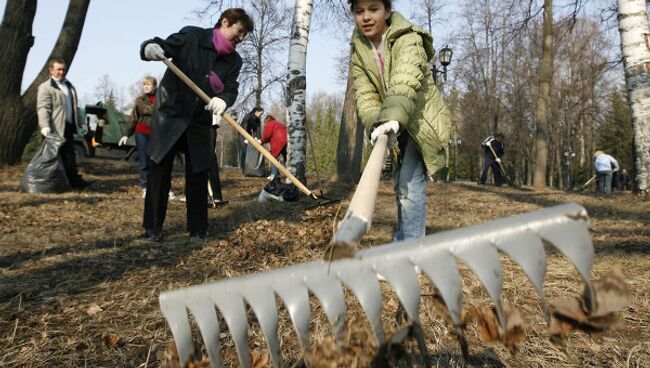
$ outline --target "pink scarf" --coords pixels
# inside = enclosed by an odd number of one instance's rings
[[[222,55],[232,54],[235,50],[235,47],[230,40],[227,39],[222,33],[220,28],[215,28],[213,32],[212,43],[218,57]],[[214,71],[210,71],[209,75],[209,79],[210,85],[212,89],[215,94],[220,94],[224,89],[224,85],[220,78]]]

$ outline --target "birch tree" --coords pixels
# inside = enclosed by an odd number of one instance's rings
[[[0,76],[0,132],[0,165],[7,164],[15,164],[20,162],[23,150],[37,126],[36,109],[36,98],[38,86],[49,77],[47,61],[45,61],[43,67],[24,93],[20,94],[23,73],[29,51],[33,45],[34,38],[31,32],[37,4],[37,0],[8,0],[0,29],[0,68],[3,72]],[[69,68],[76,53],[89,5],[90,0],[71,0],[68,7],[64,21],[57,40],[51,52],[50,57],[60,57],[65,60]]]
[[[305,128],[306,122],[306,61],[308,38],[313,6],[313,0],[296,0],[290,40],[288,63],[288,78],[286,87],[288,134],[288,169],[300,180],[306,182],[306,132]]]
[[[634,139],[636,154],[637,183],[639,191],[646,196],[649,190],[650,170],[650,72],[649,68],[650,58],[650,30],[648,24],[648,18],[646,10],[646,0],[618,0],[618,12],[619,28],[624,65],[628,99],[632,113],[632,119],[634,126]]]

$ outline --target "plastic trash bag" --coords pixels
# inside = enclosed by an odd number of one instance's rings
[[[288,184],[282,183],[278,177],[275,177],[271,182],[267,183],[263,189],[258,196],[258,202],[297,202],[300,196],[300,192],[294,184]]]
[[[267,173],[264,157],[261,153],[259,153],[252,144],[247,144],[246,151],[246,155],[244,163],[244,168],[243,172],[245,176],[250,177],[265,177]]]
[[[28,193],[59,193],[68,189],[69,185],[61,159],[58,154],[60,149],[66,141],[66,139],[56,134],[49,134],[44,140],[42,145],[29,163],[21,179],[20,186],[20,191]]]

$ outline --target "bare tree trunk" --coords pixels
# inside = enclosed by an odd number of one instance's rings
[[[19,162],[24,148],[28,142],[37,125],[36,110],[36,98],[38,85],[47,79],[48,75],[47,62],[22,96],[20,96],[20,88],[27,55],[33,43],[31,29],[36,8],[36,0],[8,0],[0,31],[0,37],[3,41],[0,45],[0,68],[5,72],[0,75],[0,131],[4,132],[0,136],[0,164],[15,164]],[[65,60],[69,68],[76,52],[80,39],[90,0],[71,0],[59,36],[49,57],[59,57]]]
[[[634,126],[634,138],[636,158],[637,180],[638,189],[643,194],[648,194],[650,182],[650,35],[645,0],[618,0],[618,7],[619,30],[621,39],[621,46],[624,62],[628,98],[632,114],[632,119]]]
[[[544,0],[543,25],[543,37],[542,52],[539,76],[539,87],[537,93],[535,112],[536,131],[535,142],[535,165],[533,175],[533,186],[537,188],[542,188],[546,186],[546,180],[548,156],[548,107],[552,77],[553,51],[553,29],[552,0]]]
[[[348,68],[348,77],[343,108],[342,117],[336,156],[336,180],[340,182],[356,182],[360,179],[363,145],[364,129],[358,118],[356,108],[356,95],[352,81],[351,68]]]
[[[288,126],[288,152],[289,170],[302,182],[306,182],[306,106],[306,59],[309,30],[313,6],[312,0],[296,0],[295,10],[291,32],[288,67],[287,100]]]
[[[25,109],[21,100],[20,92],[23,72],[29,50],[33,46],[34,40],[32,33],[32,26],[36,9],[36,0],[8,0],[0,29],[0,70],[4,71],[0,76],[0,125],[3,132],[0,136],[0,164],[14,164],[19,161],[24,145],[20,145],[20,140],[15,138],[20,137],[20,128]]]

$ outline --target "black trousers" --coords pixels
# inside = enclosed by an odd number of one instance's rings
[[[59,150],[59,154],[63,163],[68,181],[73,188],[81,182],[81,177],[78,173],[78,168],[75,156],[74,137],[73,137],[75,129],[73,124],[66,124],[64,132],[65,143],[64,143]]]
[[[494,184],[497,186],[501,186],[505,181],[498,163],[493,158],[486,155],[484,159],[484,163],[480,179],[480,184],[486,184],[489,169],[492,168],[492,172],[494,177]]]
[[[186,152],[187,143],[185,134],[183,134],[176,143],[174,147],[170,150],[160,163],[150,161],[150,169],[146,192],[143,225],[145,229],[161,231],[165,220],[168,201],[168,194],[171,187],[171,177],[175,155],[177,151]],[[185,181],[187,228],[189,232],[201,233],[207,231],[208,221],[208,209],[207,196],[208,170],[195,173],[192,168],[191,155],[185,154]]]

